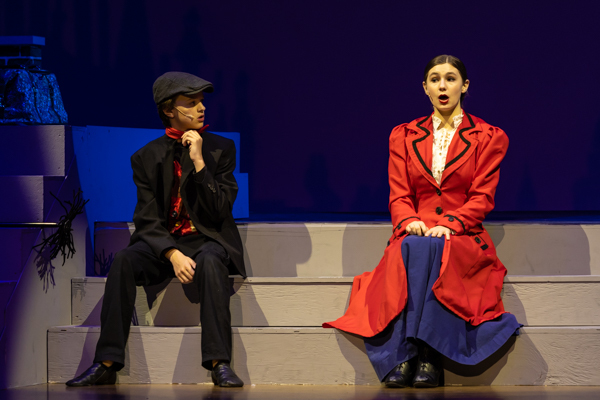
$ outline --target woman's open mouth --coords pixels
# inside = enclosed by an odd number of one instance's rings
[[[444,94],[442,94],[438,96],[438,98],[441,104],[447,104],[449,100],[449,96]]]

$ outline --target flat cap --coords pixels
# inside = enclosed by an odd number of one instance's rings
[[[182,72],[172,71],[164,74],[157,78],[153,85],[153,90],[154,100],[157,105],[173,96],[181,94],[188,95],[196,94],[203,91],[209,93],[213,92],[213,84],[192,74]]]

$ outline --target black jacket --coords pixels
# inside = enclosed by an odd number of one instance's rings
[[[229,254],[234,269],[242,276],[246,276],[241,238],[232,215],[232,208],[238,189],[233,173],[236,161],[234,141],[208,132],[202,132],[202,152],[206,167],[197,174],[188,152],[184,149],[180,160],[182,171],[180,192],[185,207],[194,225],[199,232],[221,244]],[[171,190],[173,183],[174,157],[176,140],[164,135],[146,145],[131,156],[134,183],[137,187],[137,202],[133,219],[136,228],[129,245],[142,240],[150,246],[157,257],[163,257],[164,252],[171,248],[178,248],[177,237],[170,234],[167,229]],[[195,254],[185,254],[191,258]],[[199,235],[198,243],[202,242]]]

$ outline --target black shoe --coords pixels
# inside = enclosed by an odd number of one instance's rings
[[[417,359],[415,356],[414,358],[404,362],[396,366],[388,375],[384,380],[385,386],[389,388],[402,388],[411,386],[413,377],[415,373],[415,368]]]
[[[70,387],[75,387],[99,385],[114,384],[116,383],[116,372],[113,368],[107,367],[101,363],[95,363],[79,376],[66,382],[66,385]]]
[[[235,373],[231,368],[229,362],[219,361],[213,368],[211,374],[212,380],[215,385],[222,387],[242,387],[244,383]]]
[[[429,346],[425,345],[421,350],[420,348],[417,370],[413,380],[413,386],[417,388],[433,388],[439,386],[439,380],[442,369],[442,359],[440,354]]]

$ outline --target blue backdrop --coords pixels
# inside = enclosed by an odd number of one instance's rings
[[[37,35],[46,37],[42,64],[57,75],[71,124],[153,128],[160,128],[150,89],[155,78],[166,70],[185,70],[214,82],[215,92],[207,97],[207,121],[215,131],[239,131],[241,135],[241,170],[250,176],[250,211],[255,212],[344,212],[386,211],[387,207],[387,138],[393,126],[427,114],[432,110],[421,88],[423,68],[429,59],[441,53],[455,54],[467,64],[471,83],[464,109],[506,130],[511,142],[502,170],[496,210],[599,210],[600,184],[593,167],[600,158],[600,115],[596,85],[600,56],[596,43],[600,35],[600,3],[587,1],[504,2],[443,1],[411,2],[407,1],[305,0],[300,2],[252,0],[204,1],[115,0],[79,1],[66,0],[17,2],[0,0],[0,35]]]

